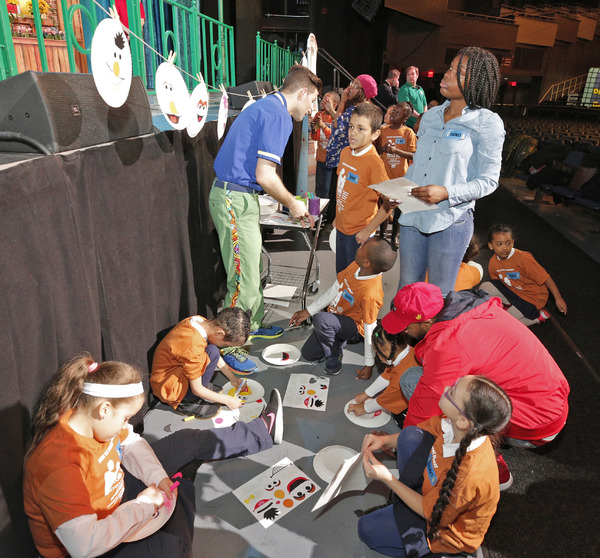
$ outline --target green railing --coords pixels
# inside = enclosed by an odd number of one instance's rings
[[[154,78],[158,65],[173,51],[177,52],[176,64],[181,70],[190,90],[197,84],[196,75],[201,72],[207,84],[216,89],[221,83],[227,86],[235,86],[234,35],[232,27],[202,14],[196,9],[196,0],[192,0],[191,8],[172,0],[154,0],[146,10],[146,19],[142,29],[139,0],[127,0],[133,68],[133,74],[141,76],[149,91],[154,89]],[[79,4],[67,5],[67,0],[61,0],[70,71],[75,74],[78,70],[75,58],[75,50],[89,57],[92,34],[100,20],[108,16],[101,6],[92,0],[81,0]],[[9,77],[18,73],[10,24],[6,3],[0,0],[0,79]],[[32,0],[34,20],[40,56],[41,71],[48,71],[48,66],[41,19],[37,0]],[[82,45],[76,35],[75,27],[83,29],[85,38]],[[81,20],[81,26],[74,23]]]
[[[280,87],[291,66],[296,63],[300,63],[302,59],[302,53],[291,52],[289,48],[285,49],[277,45],[277,41],[270,43],[260,38],[260,32],[258,32],[256,39],[256,81],[270,81],[275,87]]]

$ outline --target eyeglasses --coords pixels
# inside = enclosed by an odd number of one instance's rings
[[[449,394],[450,392],[454,390],[458,382],[461,378],[460,378],[455,381],[455,382],[449,389],[444,392],[444,396],[457,410],[467,421],[472,422],[465,414],[458,405],[452,398]]]

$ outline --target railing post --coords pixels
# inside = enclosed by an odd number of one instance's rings
[[[43,29],[40,11],[39,10],[39,4],[38,0],[32,0],[32,6],[34,18],[34,22],[40,56],[40,60],[43,72],[48,72],[48,67],[47,56],[44,42]]]
[[[16,75],[18,71],[16,60],[9,16],[6,2],[0,2],[0,79],[4,79]]]
[[[130,46],[132,57],[133,74],[141,77],[146,84],[146,77],[144,55],[144,48],[142,42],[135,37],[143,38],[141,20],[141,12],[139,6],[139,0],[127,0],[128,27],[132,34],[130,36]]]

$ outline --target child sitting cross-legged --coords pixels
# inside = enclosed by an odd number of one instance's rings
[[[199,418],[211,418],[219,412],[221,404],[233,410],[241,407],[242,401],[223,393],[211,381],[218,368],[237,389],[241,383],[240,378],[236,377],[232,369],[225,363],[220,354],[219,347],[241,346],[247,341],[250,329],[250,313],[239,308],[225,308],[211,321],[199,316],[193,316],[185,319],[175,326],[158,345],[154,354],[150,382],[154,395],[163,402],[171,406],[175,412],[184,415],[193,415]]]
[[[492,281],[483,283],[479,287],[493,296],[499,297],[509,313],[527,326],[546,321],[549,317],[544,307],[548,299],[548,290],[552,293],[557,308],[562,314],[567,314],[567,306],[558,289],[557,285],[548,273],[535,259],[531,253],[519,250],[514,247],[514,235],[511,227],[504,224],[495,224],[488,231],[488,248],[494,252],[487,267]]]
[[[355,403],[349,405],[348,411],[358,416],[384,409],[390,412],[397,425],[402,428],[406,409],[408,408],[408,401],[405,397],[400,387],[400,378],[407,369],[419,365],[414,356],[414,348],[408,345],[406,333],[391,334],[385,331],[382,325],[378,324],[372,335],[372,346],[379,360],[387,366],[381,375],[363,392],[354,397]]]
[[[371,336],[376,324],[378,313],[383,303],[382,273],[392,268],[396,259],[396,254],[387,240],[373,237],[357,250],[354,262],[338,274],[336,282],[322,295],[306,309],[296,312],[290,320],[289,325],[298,325],[312,316],[314,330],[301,349],[303,358],[309,361],[325,362],[325,374],[336,375],[341,371],[343,350],[347,342],[358,341],[363,336],[365,341],[364,366],[358,373],[358,378],[369,379],[372,373],[374,358],[371,343]],[[319,311],[327,306],[327,312]]]

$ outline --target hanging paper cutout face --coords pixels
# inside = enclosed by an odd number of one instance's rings
[[[122,26],[120,22],[111,18],[106,18],[100,22],[94,33],[91,46],[91,62],[93,78],[99,94],[108,105],[115,108],[122,106],[128,98],[132,77],[132,63],[130,47]]]
[[[206,122],[206,118],[208,111],[209,97],[205,82],[201,82],[194,89],[190,97],[189,119],[187,127],[188,135],[193,138],[198,134]]]
[[[155,79],[157,100],[162,111],[166,119],[173,128],[181,130],[187,127],[188,121],[190,100],[186,84],[178,69],[174,65],[167,62],[162,62],[157,70]]]
[[[248,99],[242,108],[242,112],[244,110],[255,102],[257,102],[253,99]]]
[[[218,131],[218,139],[221,139],[225,131],[227,121],[228,111],[228,98],[226,93],[223,93],[221,99],[219,108],[217,129]]]

